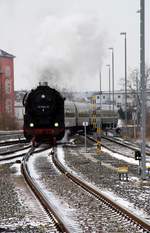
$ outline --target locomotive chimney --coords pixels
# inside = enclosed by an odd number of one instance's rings
[[[43,82],[39,82],[39,86],[48,86],[48,82],[47,82],[41,81]]]

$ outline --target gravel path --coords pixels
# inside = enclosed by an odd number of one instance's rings
[[[10,232],[21,233],[52,233],[52,231],[49,231],[50,227],[50,223],[48,221],[48,217],[41,208],[35,198],[32,194],[27,187],[21,174],[16,175],[17,171],[15,167],[12,167],[12,164],[5,164],[0,166],[0,233],[6,233]]]

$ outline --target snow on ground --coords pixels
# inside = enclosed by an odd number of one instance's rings
[[[102,152],[106,153],[115,158],[119,160],[122,160],[130,164],[137,165],[139,165],[139,162],[133,158],[131,158],[121,155],[118,153],[111,152],[111,151],[103,147],[101,148]]]
[[[49,155],[51,151],[51,149],[41,153],[34,155],[34,154],[30,157],[29,162],[29,168],[31,177],[35,180],[35,181],[38,185],[42,192],[44,191],[45,197],[46,195],[47,200],[51,200],[50,201],[51,206],[57,210],[57,212],[59,212],[61,217],[65,222],[68,226],[69,227],[71,226],[73,230],[73,226],[75,226],[74,233],[78,233],[80,228],[79,228],[73,220],[74,211],[76,210],[70,208],[66,202],[59,199],[59,197],[57,198],[53,193],[48,191],[44,184],[40,180],[40,176],[41,175],[37,174],[36,167],[36,159],[38,156],[41,157],[46,157],[51,163],[51,159],[52,158],[48,157],[48,153]],[[39,180],[36,182],[36,179]],[[58,171],[58,169],[54,168]]]
[[[5,155],[5,159],[6,158],[10,158],[10,159],[2,161],[0,161],[0,164],[4,164],[14,162],[17,160],[22,159],[23,154],[22,156],[22,154],[26,153],[30,150],[28,149],[24,149],[24,150],[13,153],[10,155],[9,153],[9,155]],[[11,155],[16,156],[17,156],[17,158],[13,158],[11,159],[10,157]],[[4,157],[4,156],[0,156],[0,159],[3,159]]]
[[[99,190],[97,187],[96,189],[113,200],[117,202],[123,206],[123,208],[125,208],[129,210],[136,215],[142,219],[142,218],[147,219],[147,220],[150,224],[150,216],[149,216],[141,210],[139,209],[135,209],[133,203],[131,203],[115,195],[117,194],[114,193],[109,191],[103,190]],[[112,156],[118,159],[123,160],[129,163],[133,164],[138,165],[138,161],[132,158],[128,158],[124,156],[117,153],[110,152],[110,151],[102,147],[102,151],[108,153]],[[79,176],[79,174],[75,173],[74,171],[69,168],[65,161],[64,157],[64,151],[62,147],[59,147],[57,151],[58,153],[58,157],[61,163],[67,168],[68,172],[72,172],[71,173]],[[136,180],[139,178],[135,177],[131,177],[132,180]],[[88,182],[85,183],[87,183],[94,186],[95,188],[95,185]],[[84,179],[81,175],[80,175],[80,179]],[[91,160],[93,161],[92,157]],[[89,157],[88,157],[89,159],[91,158]],[[94,161],[95,163],[95,160]]]
[[[139,161],[134,159],[135,158],[131,158],[121,155],[118,153],[111,152],[111,151],[103,147],[102,146],[102,150],[105,154],[106,153],[115,158],[119,160],[122,160],[130,164],[137,165],[139,165]],[[147,160],[146,165],[149,166],[150,166],[150,158],[147,157],[146,160]]]
[[[22,174],[21,171],[21,165],[17,163],[13,164],[10,168],[11,169],[15,169],[16,172],[15,173],[16,176],[20,176]]]

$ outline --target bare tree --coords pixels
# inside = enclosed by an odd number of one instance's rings
[[[135,117],[137,125],[139,126],[140,122],[141,113],[140,108],[141,110],[141,86],[140,73],[138,69],[134,69],[133,71],[132,69],[128,77],[127,85],[128,93],[127,98],[131,98],[132,102],[132,106],[130,106],[130,111],[131,111],[135,114],[133,114]],[[147,136],[150,129],[149,125],[150,121],[150,108],[148,108],[148,103],[150,100],[149,94],[150,92],[150,67],[146,66],[145,71],[145,76],[146,94],[146,103],[145,103],[147,107],[146,108],[146,117],[147,123],[146,121],[147,129]],[[129,106],[127,110],[129,111]]]

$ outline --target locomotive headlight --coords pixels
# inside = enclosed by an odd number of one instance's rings
[[[59,126],[58,122],[55,122],[54,126],[57,127]]]
[[[34,127],[34,124],[32,123],[30,123],[30,127]]]
[[[44,93],[43,95],[42,93],[41,98],[44,99],[45,97]]]

